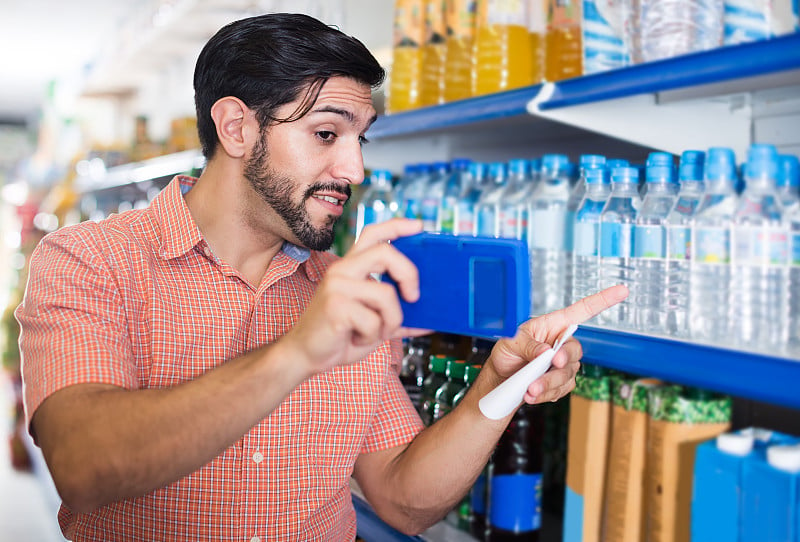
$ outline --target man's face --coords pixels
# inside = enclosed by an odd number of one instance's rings
[[[376,118],[369,87],[347,78],[337,77],[327,81],[312,109],[299,120],[271,126],[254,146],[245,166],[244,175],[255,191],[277,214],[289,230],[285,240],[316,250],[327,250],[333,242],[333,227],[351,193],[350,185],[363,183],[364,170],[361,148],[366,130]],[[299,100],[279,108],[277,117],[287,117],[299,106]]]

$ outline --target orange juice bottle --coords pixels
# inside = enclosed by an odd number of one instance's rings
[[[420,105],[419,89],[421,73],[421,47],[424,37],[423,9],[424,5],[424,0],[396,0],[394,18],[393,41],[393,61],[390,75],[386,108],[387,113],[394,113],[415,108]]]
[[[549,81],[557,81],[582,75],[582,46],[581,25],[582,11],[581,0],[548,0],[548,19],[545,49],[545,78]]]
[[[445,65],[446,43],[445,0],[425,0],[425,39],[421,55],[422,62],[420,90],[420,100],[422,106],[436,105],[444,102]]]
[[[472,97],[471,78],[475,30],[476,0],[446,0],[446,19],[447,31],[445,61],[445,73],[444,96],[446,102],[455,101]]]
[[[477,0],[476,37],[472,81],[473,94],[477,96],[530,85],[534,83],[532,71],[533,62],[530,37],[528,29],[528,0]]]
[[[536,84],[544,80],[545,46],[545,38],[547,27],[547,9],[546,0],[528,0],[529,20],[528,28],[530,33],[532,62],[532,75],[533,83]]]

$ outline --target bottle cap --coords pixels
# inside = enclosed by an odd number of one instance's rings
[[[530,165],[528,161],[524,159],[511,159],[508,163],[509,174],[516,175],[525,176],[528,174]]]
[[[706,157],[704,178],[708,181],[721,180],[733,181],[737,180],[735,155],[732,149],[725,147],[713,147],[709,149]]]
[[[754,144],[749,148],[747,161],[745,167],[745,177],[748,179],[775,179],[778,172],[778,158],[777,149],[773,145],[759,144]]]
[[[672,154],[661,152],[652,152],[648,157],[646,164],[646,182],[650,183],[663,182],[669,183],[674,181],[674,166]]]
[[[767,462],[774,468],[787,472],[793,473],[800,472],[800,445],[774,445],[767,448]]]
[[[611,176],[612,183],[629,183],[638,184],[639,174],[639,170],[634,167],[621,167],[612,169]]]
[[[589,169],[585,169],[584,174],[585,180],[587,184],[595,184],[608,183],[608,178],[607,171],[603,168],[593,168]]]
[[[800,161],[796,156],[790,155],[779,155],[779,167],[777,179],[777,186],[785,186],[796,187],[800,186]]]
[[[754,443],[754,439],[752,435],[745,434],[741,433],[724,433],[716,437],[716,445],[719,450],[728,454],[742,457],[747,455],[752,451]]]
[[[603,155],[586,154],[580,156],[579,163],[582,170],[599,168],[603,168],[606,163],[606,159]]]
[[[703,180],[703,173],[705,157],[705,153],[701,151],[687,150],[682,153],[680,161],[679,172],[679,181],[688,181]]]

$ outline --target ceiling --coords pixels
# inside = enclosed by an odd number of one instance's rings
[[[135,92],[137,81],[172,58],[197,54],[205,41],[224,24],[247,15],[272,11],[289,11],[310,13],[329,23],[339,25],[343,31],[359,37],[383,62],[390,47],[393,0],[69,0],[0,0],[0,120],[0,124],[28,124],[37,117],[47,95],[50,82],[67,80],[78,87],[78,94],[119,94]]]

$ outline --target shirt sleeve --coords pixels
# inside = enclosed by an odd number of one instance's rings
[[[22,359],[23,397],[28,425],[36,410],[47,397],[65,387],[82,383],[104,383],[131,389],[137,386],[136,372],[122,300],[112,274],[91,236],[76,236],[69,227],[43,238],[32,254],[25,297],[15,313],[20,325],[20,347]]]
[[[401,359],[392,359],[386,366],[386,382],[382,395],[380,403],[369,432],[366,437],[361,452],[368,453],[406,444],[412,440],[424,427],[420,417],[410,400],[399,379],[397,367],[401,364]],[[374,355],[389,355],[393,358],[401,354],[402,350],[398,351],[393,345],[384,345]]]

